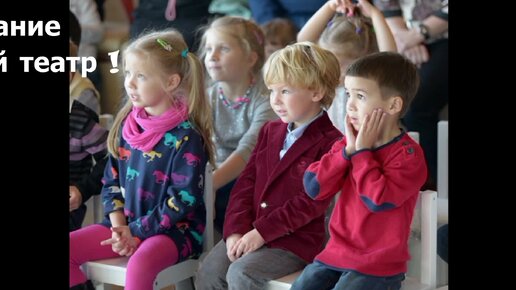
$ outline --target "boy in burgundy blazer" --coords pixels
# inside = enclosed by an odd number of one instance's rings
[[[340,69],[336,56],[313,43],[303,42],[290,45],[272,54],[264,67],[264,80],[269,89],[271,106],[280,119],[264,124],[260,132],[256,146],[246,167],[238,179],[232,191],[225,218],[223,240],[218,243],[202,263],[197,276],[196,289],[263,289],[267,282],[301,269],[322,250],[325,239],[324,214],[331,200],[314,201],[304,192],[302,180],[304,172],[311,163],[320,159],[342,135],[334,126],[323,109],[331,106],[340,75]]]

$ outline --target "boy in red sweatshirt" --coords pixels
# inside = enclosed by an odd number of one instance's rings
[[[342,290],[371,289],[379,290],[400,289],[409,258],[408,245],[410,226],[419,192],[427,177],[427,169],[422,148],[400,128],[400,120],[418,90],[419,78],[416,67],[407,59],[397,53],[381,52],[361,58],[348,67],[345,79],[345,88],[348,95],[345,138],[336,142],[328,153],[307,168],[303,182],[307,195],[316,200],[330,199],[340,191],[340,196],[330,219],[330,238],[324,250],[316,256],[313,263],[309,264],[295,282],[291,289],[338,289]]]

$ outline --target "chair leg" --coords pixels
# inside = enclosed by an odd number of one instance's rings
[[[76,285],[70,288],[70,290],[95,290],[95,288],[90,280],[87,280],[87,281],[81,284]]]

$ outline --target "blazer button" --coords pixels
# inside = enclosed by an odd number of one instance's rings
[[[262,202],[260,205],[261,208],[266,208],[267,207],[267,203],[266,202]]]

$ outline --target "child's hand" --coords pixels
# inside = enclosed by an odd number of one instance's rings
[[[406,57],[419,68],[421,65],[429,60],[429,55],[428,50],[425,45],[422,44],[418,44],[414,46],[409,48],[408,48],[401,53]]]
[[[132,255],[134,251],[138,245],[137,241],[133,237],[128,226],[120,226],[111,228],[112,234],[112,238],[102,241],[101,240],[101,245],[111,245],[113,252],[117,253],[121,256]]]
[[[384,125],[387,114],[382,109],[378,108],[379,109],[374,109],[371,115],[367,114],[366,115],[357,136],[356,141],[356,150],[367,149],[372,149],[375,144],[378,140],[381,135]]]
[[[398,52],[403,52],[415,46],[424,42],[424,38],[423,37],[419,32],[414,29],[399,29],[395,31],[393,31],[393,35],[397,46]]]
[[[351,123],[351,120],[349,116],[350,115],[346,115],[345,120],[345,126],[346,146],[345,151],[346,149],[346,155],[349,156],[355,152],[356,150],[355,146],[356,140],[356,135],[357,133]]]
[[[78,208],[82,203],[82,196],[79,190],[76,186],[69,186],[69,192],[70,196],[69,201],[69,210],[70,212]]]
[[[339,13],[345,14],[352,17],[353,13],[354,5],[348,0],[331,0],[329,1],[328,2],[328,7],[332,10]]]
[[[114,231],[113,232],[113,228],[111,228],[112,232],[112,234],[111,238],[101,241],[100,245],[111,245],[112,247],[113,252],[118,253],[123,247],[124,246],[121,240],[121,235]]]
[[[136,250],[140,244],[141,243],[140,240],[135,237],[131,237],[133,238],[128,238],[126,244],[125,248],[121,251],[120,250],[119,255],[128,257],[132,255]]]
[[[239,256],[236,256],[236,250],[242,236],[241,234],[232,234],[226,239],[227,255],[230,261],[233,262],[237,259],[238,259]]]
[[[265,242],[263,238],[260,234],[255,228],[244,235],[241,239],[236,252],[236,256],[239,257],[242,255],[246,255],[258,249],[263,246]]]

